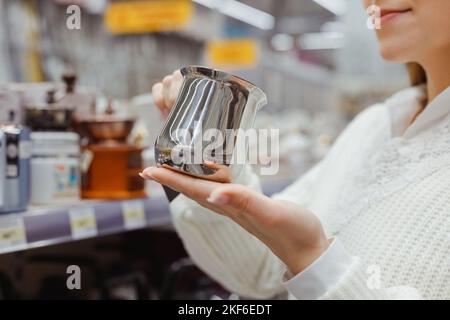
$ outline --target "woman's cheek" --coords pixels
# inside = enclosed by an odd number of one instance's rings
[[[414,0],[416,11],[418,15],[419,30],[421,34],[422,45],[428,44],[428,48],[432,50],[437,49],[441,50],[441,49],[450,47],[450,0],[435,0],[431,1],[421,0]]]

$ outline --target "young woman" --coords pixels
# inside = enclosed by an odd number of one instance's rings
[[[450,56],[450,0],[379,0],[375,3],[382,8],[381,30],[377,30],[381,53],[387,60],[409,64],[414,86],[365,111],[356,118],[340,136],[325,159],[290,187],[271,198],[261,195],[257,177],[249,170],[229,183],[205,181],[161,168],[147,168],[142,175],[183,193],[170,203],[174,224],[191,256],[202,269],[229,289],[247,297],[271,298],[288,292],[290,297],[301,299],[386,299],[403,298],[450,299],[449,253],[450,215]],[[166,115],[174,101],[181,83],[181,75],[177,72],[153,87],[153,94],[157,105]],[[366,7],[375,1],[365,0]]]

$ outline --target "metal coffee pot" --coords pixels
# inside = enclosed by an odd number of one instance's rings
[[[178,97],[155,144],[155,157],[157,164],[191,175],[206,179],[214,180],[216,171],[204,162],[212,162],[230,168],[235,176],[243,167],[243,162],[236,163],[236,151],[241,152],[240,156],[247,156],[247,145],[243,140],[246,136],[238,133],[252,128],[258,110],[267,104],[267,98],[263,91],[248,81],[224,72],[204,67],[190,66],[180,69],[184,79]],[[165,188],[169,200],[173,199],[177,193]],[[208,148],[210,152],[205,152]]]

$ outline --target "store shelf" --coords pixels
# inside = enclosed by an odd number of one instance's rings
[[[53,245],[63,243],[102,236],[120,233],[132,230],[147,228],[166,227],[171,225],[168,200],[162,196],[134,200],[120,201],[82,201],[76,204],[52,208],[31,209],[27,212],[12,214],[0,214],[0,254],[8,253]],[[263,189],[266,194],[270,195],[279,191],[290,183],[286,180],[278,180],[280,181],[264,182]]]
[[[167,200],[161,197],[124,201],[80,202],[80,204],[57,208],[31,210],[23,213],[0,215],[0,254],[61,243],[117,233],[135,229],[170,225],[170,218]]]

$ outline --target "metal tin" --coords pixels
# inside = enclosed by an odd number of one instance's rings
[[[3,164],[2,173],[4,177],[3,199],[3,203],[0,207],[0,213],[11,212],[16,212],[26,210],[29,199],[29,186],[31,146],[30,141],[30,130],[25,127],[11,125],[1,127],[4,136],[3,140],[4,144],[4,150],[1,155]]]
[[[45,205],[64,204],[70,202],[75,202],[79,200],[80,192],[79,188],[80,176],[79,168],[80,164],[79,159],[80,155],[79,138],[78,134],[71,132],[34,132],[31,134],[32,148],[31,170],[30,181],[30,203],[34,205]]]

